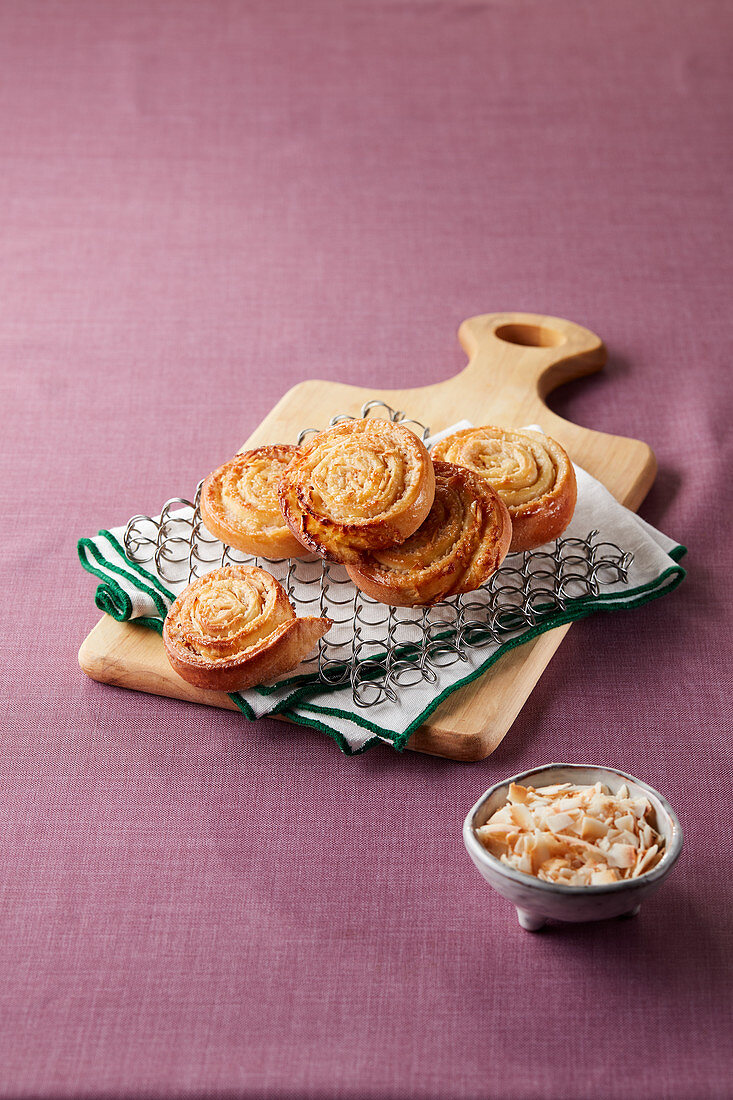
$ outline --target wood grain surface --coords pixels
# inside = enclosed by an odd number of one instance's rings
[[[358,415],[365,402],[377,398],[437,431],[467,417],[472,423],[516,427],[535,422],[565,447],[572,459],[604,483],[619,501],[635,511],[654,481],[656,463],[652,450],[641,441],[596,432],[565,420],[548,409],[543,398],[560,384],[600,370],[607,359],[603,342],[589,330],[563,319],[525,313],[495,313],[469,318],[459,328],[459,339],[470,361],[461,373],[443,382],[414,389],[377,391],[326,381],[308,380],[290,389],[241,447],[294,441],[302,427],[324,428],[336,413]],[[562,625],[507,653],[477,680],[449,696],[412,737],[408,746],[415,750],[461,760],[477,760],[490,754],[504,737],[569,627]],[[104,616],[81,645],[79,660],[83,671],[96,680],[142,691],[236,710],[228,696],[191,688],[169,666],[160,637],[151,630]]]

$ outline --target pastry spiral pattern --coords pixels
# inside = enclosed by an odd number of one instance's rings
[[[164,623],[163,638],[169,662],[182,678],[196,687],[231,692],[245,689],[273,678],[295,667],[332,625],[328,618],[297,618],[281,585],[265,570],[252,566],[237,565],[215,570],[196,580],[180,593],[172,605]]]
[[[438,442],[433,449],[433,458],[464,466],[487,481],[497,492],[508,508],[512,523],[511,552],[529,550],[559,537],[571,521],[577,498],[577,487],[574,469],[568,455],[556,441],[538,432],[527,430],[505,430],[498,427],[487,426],[461,430]]]
[[[271,559],[302,556],[304,549],[287,527],[279,505],[277,491],[279,482],[288,466],[302,451],[297,446],[281,444],[262,447],[240,453],[209,475],[203,483],[200,498],[200,512],[206,528],[224,543],[246,553],[263,556]]]
[[[347,571],[357,587],[373,598],[390,605],[411,606],[430,604],[452,595],[472,591],[481,586],[501,564],[508,551],[511,538],[511,521],[506,507],[486,481],[464,468],[445,462],[435,462],[435,497],[430,513],[419,529],[399,547],[365,554],[358,565],[347,565]]]
[[[345,421],[318,435],[300,457],[287,468],[279,487],[280,506],[291,531],[307,549],[329,560],[345,563],[357,561],[362,552],[400,544],[416,530],[427,516],[433,501],[435,482],[432,460],[422,442],[406,428],[381,420],[358,419]]]

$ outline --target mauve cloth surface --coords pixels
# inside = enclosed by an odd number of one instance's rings
[[[2,382],[2,631],[0,1095],[10,1097],[716,1097],[731,1095],[730,643],[731,285],[730,6],[720,2],[321,2],[22,2],[0,6],[0,367]],[[78,671],[75,651],[98,617],[74,541],[193,489],[198,478],[231,455],[290,384],[312,376],[391,388],[441,380],[464,365],[454,334],[463,317],[503,308],[555,313],[588,325],[609,343],[606,372],[557,392],[552,407],[577,423],[649,441],[661,468],[640,514],[689,546],[688,579],[673,595],[629,614],[593,618],[573,628],[500,749],[471,766],[381,748],[349,760],[321,733],[100,686]],[[483,884],[463,851],[459,828],[467,808],[498,778],[549,760],[612,763],[668,795],[687,834],[679,867],[636,920],[522,933],[512,907]]]

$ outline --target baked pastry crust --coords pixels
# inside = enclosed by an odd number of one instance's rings
[[[401,544],[417,529],[429,513],[434,497],[435,480],[432,461],[422,442],[408,429],[380,419],[356,419],[344,421],[318,435],[302,454],[286,470],[279,488],[280,506],[290,529],[304,547],[328,560],[345,563],[358,561],[363,552]]]
[[[187,682],[199,688],[232,692],[255,686],[294,668],[333,624],[326,618],[296,618],[284,589],[267,571],[254,566],[234,565],[215,570],[196,580],[180,593],[172,605],[164,623],[163,640],[168,658],[175,671]]]
[[[358,565],[347,565],[347,571],[357,587],[376,600],[396,606],[410,606],[430,604],[450,596],[475,590],[495,572],[508,552],[512,529],[508,511],[497,494],[486,481],[465,468],[445,462],[435,462],[435,499],[429,515],[417,531],[398,547],[365,554]]]
[[[571,521],[577,500],[577,487],[575,473],[569,457],[559,443],[541,433],[529,430],[506,430],[492,425],[458,431],[435,444],[432,454],[435,459],[451,462],[465,467],[488,481],[505,503],[511,516],[513,533],[510,551],[515,552],[533,549],[559,537]]]
[[[292,445],[276,444],[241,452],[210,474],[203,483],[200,496],[200,509],[203,522],[207,529],[224,543],[246,553],[273,559],[303,556],[304,549],[287,527],[278,503],[277,486],[288,465],[301,454],[301,448]]]

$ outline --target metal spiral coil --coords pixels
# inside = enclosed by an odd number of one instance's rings
[[[260,564],[279,580],[298,614],[330,617],[334,625],[320,641],[317,652],[303,663],[303,670],[329,686],[350,686],[354,706],[364,709],[397,697],[397,692],[422,683],[436,684],[440,669],[467,661],[467,652],[496,644],[566,609],[569,602],[596,597],[609,585],[626,582],[633,555],[613,543],[598,541],[599,533],[593,530],[584,538],[558,538],[552,547],[512,554],[479,590],[425,607],[399,608],[379,603],[357,589],[342,566],[312,558],[272,559],[248,556],[220,542],[204,528],[199,509],[201,482],[192,501],[178,496],[166,501],[158,518],[138,514],[129,520],[124,535],[125,554],[137,564],[153,564],[163,583],[189,583],[213,569],[234,564]],[[413,427],[425,442],[431,429],[376,398],[362,405],[361,418],[380,412],[391,422]],[[298,445],[321,429],[307,428],[298,433]],[[354,417],[340,413],[330,419],[329,426]]]
[[[408,417],[402,410],[396,410],[379,399],[373,399],[364,403],[358,416],[343,413],[337,414],[330,419],[327,427],[332,427],[346,420],[368,418],[374,410],[385,410],[387,414],[386,419],[393,423],[405,426],[411,425],[421,430],[417,433],[424,443],[431,435],[429,427],[414,419]],[[309,436],[318,434],[325,429],[319,428],[304,428],[299,432],[296,442],[299,447]]]

